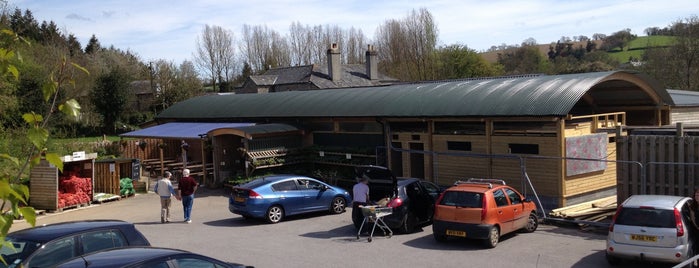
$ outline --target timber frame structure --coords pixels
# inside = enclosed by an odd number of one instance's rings
[[[296,127],[295,132],[269,133],[261,140],[252,140],[234,131],[219,130],[202,133],[210,138],[221,137],[238,144],[259,143],[255,148],[243,148],[248,154],[291,149],[283,145],[288,144],[301,148],[314,146],[377,149],[385,155],[385,164],[400,176],[420,178],[448,186],[458,179],[470,177],[499,178],[516,187],[524,187],[520,163],[515,159],[501,156],[517,156],[525,159],[527,173],[546,207],[560,207],[615,194],[617,181],[615,136],[625,135],[624,126],[659,126],[669,124],[672,100],[666,90],[655,81],[640,73],[628,71],[605,72],[559,75],[534,75],[396,84],[390,86],[306,91],[296,91],[261,94],[227,94],[200,96],[175,104],[155,117],[158,124],[178,122],[203,123],[251,123],[261,126],[272,123]],[[224,163],[223,155],[213,155],[213,163]],[[213,175],[220,181],[221,173]]]

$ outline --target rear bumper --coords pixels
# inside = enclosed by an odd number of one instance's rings
[[[454,222],[439,220],[433,220],[432,227],[434,234],[441,235],[446,235],[447,230],[458,231],[462,231],[466,233],[466,238],[481,239],[487,239],[489,235],[489,230],[494,226],[490,224],[474,224]]]
[[[231,213],[253,218],[264,218],[266,212],[266,208],[262,208],[257,206],[251,206],[248,204],[240,204],[236,203],[232,200],[229,200],[229,204],[228,208]]]
[[[688,245],[680,245],[672,248],[652,247],[623,244],[619,244],[613,241],[608,240],[606,250],[607,255],[623,259],[639,260],[643,261],[654,262],[677,263],[683,262],[689,258],[690,246]],[[679,253],[680,257],[675,256]]]

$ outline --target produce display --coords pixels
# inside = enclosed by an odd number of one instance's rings
[[[76,172],[69,172],[59,178],[58,193],[58,208],[63,208],[76,205],[85,204],[89,204],[92,200],[91,196],[92,196],[93,187],[91,178],[78,177]]]

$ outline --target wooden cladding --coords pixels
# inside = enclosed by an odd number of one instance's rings
[[[699,137],[683,136],[632,135],[617,138],[618,154],[618,160],[627,162],[618,164],[618,200],[623,200],[634,194],[658,194],[684,196],[693,196],[694,189],[699,187]]]

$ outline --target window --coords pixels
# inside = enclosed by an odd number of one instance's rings
[[[339,131],[344,132],[365,132],[378,133],[382,133],[382,127],[380,123],[374,122],[338,122]]]
[[[629,208],[625,207],[621,209],[617,218],[616,224],[635,226],[646,226],[662,228],[675,228],[674,210],[670,210],[647,208]]]
[[[126,240],[120,232],[112,230],[104,230],[100,231],[92,232],[80,235],[80,237],[82,244],[83,254],[110,248],[121,247],[126,246],[127,244]]]
[[[508,202],[504,192],[501,190],[497,190],[493,191],[493,196],[495,200],[496,205],[499,207],[508,205]]]
[[[509,149],[509,153],[514,154],[539,154],[539,145],[537,144],[508,144]]]
[[[290,181],[286,181],[274,184],[273,186],[272,184],[272,189],[275,191],[286,191],[297,190],[297,188],[295,180],[288,180]]]
[[[50,267],[67,260],[72,258],[76,256],[75,243],[74,237],[70,237],[68,238],[64,238],[54,241],[48,243],[38,250],[28,263],[27,267]]]
[[[468,208],[482,208],[483,202],[482,203],[483,196],[479,193],[459,191],[446,191],[441,201],[440,205],[453,206]]]
[[[522,203],[522,199],[520,195],[516,192],[511,189],[505,189],[505,191],[507,194],[510,200],[511,204],[518,204]]]
[[[485,135],[485,124],[481,122],[435,122],[434,125],[435,131],[434,129],[435,134],[450,135]]]
[[[421,181],[421,185],[426,189],[428,193],[438,195],[440,191],[439,187],[431,183]]]
[[[471,142],[448,141],[447,141],[447,148],[448,150],[457,151],[472,151],[472,146]]]
[[[191,258],[185,258],[177,259],[173,260],[178,264],[178,267],[199,268],[216,268],[223,267],[214,262],[205,259],[201,259],[193,258],[189,257]]]

